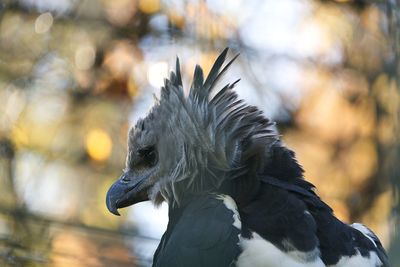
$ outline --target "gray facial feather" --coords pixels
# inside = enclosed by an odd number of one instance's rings
[[[135,161],[135,151],[145,147],[154,146],[158,154],[158,170],[149,196],[157,203],[164,199],[171,203],[178,205],[186,194],[197,194],[205,192],[218,192],[223,182],[229,179],[238,179],[255,167],[248,163],[249,159],[258,155],[262,155],[278,138],[271,126],[271,122],[263,116],[261,111],[256,108],[243,103],[232,89],[239,80],[225,86],[214,94],[216,83],[231,65],[237,56],[232,59],[226,66],[222,68],[228,49],[225,49],[217,59],[205,81],[203,77],[203,72],[200,66],[196,66],[193,80],[188,97],[184,96],[181,77],[179,60],[177,59],[175,72],[171,72],[169,79],[165,79],[165,83],[161,90],[161,97],[156,102],[146,118],[138,121],[136,125],[129,133],[129,142],[127,162],[127,169],[131,168]]]

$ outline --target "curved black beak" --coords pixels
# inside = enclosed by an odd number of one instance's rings
[[[123,208],[134,204],[139,202],[148,200],[147,189],[149,187],[143,186],[146,179],[146,177],[138,177],[130,180],[128,173],[124,173],[110,188],[107,193],[106,198],[106,204],[109,211],[113,214],[118,216],[120,215],[118,211],[119,208]]]

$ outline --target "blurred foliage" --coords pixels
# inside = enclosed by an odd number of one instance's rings
[[[177,54],[182,58],[185,83],[189,83],[194,64],[199,63],[208,71],[217,54],[227,45],[242,55],[228,77],[242,78],[237,90],[250,103],[261,107],[269,117],[277,121],[286,143],[295,150],[309,180],[315,184],[321,197],[333,207],[337,216],[348,222],[360,221],[370,226],[378,235],[389,250],[394,266],[400,266],[399,252],[399,209],[398,202],[400,183],[399,175],[400,33],[400,10],[397,1],[324,0],[245,1],[105,0],[57,0],[3,0],[0,6],[0,266],[118,266],[149,265],[148,259],[137,257],[139,248],[131,243],[132,238],[138,238],[133,219],[112,217],[106,210],[103,198],[108,187],[118,176],[124,164],[127,131],[134,120],[145,113]]]

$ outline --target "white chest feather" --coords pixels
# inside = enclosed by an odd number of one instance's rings
[[[367,267],[375,267],[382,266],[382,262],[381,261],[375,252],[370,252],[370,254],[368,258],[367,257],[363,257],[360,253],[358,253],[350,257],[346,256],[341,258],[337,264],[328,266],[329,267],[362,267],[360,266]]]
[[[268,241],[264,239],[256,233],[252,233],[253,238],[249,239],[244,238],[240,238],[240,245],[242,249],[242,252],[237,259],[236,266],[241,267],[361,267],[375,267],[382,266],[382,262],[374,251],[370,252],[369,257],[364,257],[359,253],[352,256],[345,256],[341,258],[337,264],[326,266],[320,258],[319,250],[317,248],[313,251],[305,252],[294,250],[288,252],[284,252]],[[224,195],[219,195],[218,199],[222,200],[227,209],[231,210],[233,213],[233,226],[241,230],[241,223],[240,218],[235,201],[230,196]],[[361,232],[376,246],[376,245],[371,236],[373,233],[367,228],[360,224],[350,225]]]
[[[376,252],[372,251],[369,253],[369,257],[363,257],[359,252],[356,254],[350,257],[346,256],[341,258],[337,264],[332,266],[333,267],[356,267],[360,266],[371,267],[376,267],[381,266],[383,265]],[[368,228],[363,225],[359,223],[354,223],[350,225],[350,226],[359,231],[366,237],[368,238],[375,247],[377,246],[375,242],[372,237],[374,235]]]
[[[253,233],[253,239],[246,239],[242,238],[240,244],[243,250],[237,261],[237,266],[240,267],[326,267],[375,267],[382,266],[382,263],[375,252],[370,252],[369,257],[363,257],[359,252],[351,257],[347,256],[342,257],[337,264],[326,266],[318,256],[312,261],[305,261],[304,259],[308,258],[306,253],[297,251],[287,252],[283,252],[271,243],[267,241],[257,234]],[[316,252],[308,252],[312,254]]]
[[[243,250],[239,257],[237,261],[237,266],[240,267],[325,267],[325,266],[321,259],[317,257],[312,261],[304,261],[303,259],[307,257],[304,252],[292,252],[286,253],[282,251],[275,246],[271,243],[267,241],[257,234],[253,232],[253,238],[249,239],[242,239],[240,244]],[[309,253],[315,253],[314,251]]]

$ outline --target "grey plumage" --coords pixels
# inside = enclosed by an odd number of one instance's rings
[[[232,59],[226,66],[222,68],[228,49],[224,49],[204,82],[203,72],[200,66],[196,66],[192,85],[188,96],[184,95],[181,77],[179,59],[177,59],[175,72],[172,72],[161,89],[161,96],[146,118],[139,121],[129,134],[129,151],[127,163],[129,169],[132,151],[154,146],[158,148],[158,160],[160,164],[157,174],[158,181],[152,192],[152,199],[157,203],[164,199],[171,203],[179,204],[183,193],[195,193],[217,190],[226,179],[240,178],[241,174],[247,172],[248,164],[243,163],[260,152],[259,150],[268,148],[271,144],[277,141],[277,137],[270,126],[274,124],[262,116],[262,112],[256,108],[243,103],[232,89],[239,80],[231,84],[227,84],[212,97],[216,84],[237,56]]]

